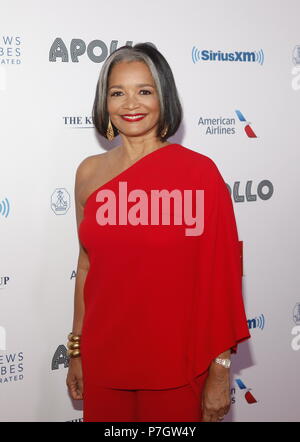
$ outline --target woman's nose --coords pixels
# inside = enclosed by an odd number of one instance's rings
[[[124,107],[131,109],[132,109],[138,106],[138,100],[136,96],[134,95],[127,95],[126,99],[125,100]]]

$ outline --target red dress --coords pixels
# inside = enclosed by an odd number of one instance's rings
[[[81,355],[84,381],[92,385],[125,389],[160,389],[171,388],[193,383],[195,377],[207,370],[213,358],[230,348],[236,353],[238,343],[250,337],[242,296],[241,265],[237,230],[231,198],[225,183],[215,163],[208,157],[178,144],[170,144],[148,154],[90,194],[86,202],[83,219],[79,227],[79,238],[88,253],[90,264],[84,287],[85,311],[81,342]],[[202,234],[197,236],[186,236],[186,229],[192,226],[173,222],[174,208],[171,203],[170,223],[164,226],[161,221],[155,225],[150,219],[152,189],[170,191],[177,189],[184,199],[184,190],[191,190],[195,202],[195,190],[204,189],[204,229]],[[120,199],[125,200],[124,187],[120,191],[119,182],[127,187],[127,194],[137,189],[144,191],[149,209],[146,223],[134,225],[131,217],[124,223],[124,214],[142,215],[134,207],[141,199],[134,194],[128,199],[126,212],[118,206]],[[100,218],[102,214],[111,215],[110,224],[101,225]],[[110,203],[109,210],[104,211],[108,201],[114,194],[116,205]],[[116,225],[111,224],[116,206]],[[117,216],[122,212],[123,225]]]

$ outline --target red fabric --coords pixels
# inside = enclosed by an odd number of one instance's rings
[[[179,387],[173,389],[155,390],[136,390],[107,388],[99,386],[91,385],[85,383],[84,392],[83,422],[196,422],[202,421],[202,392],[209,372],[207,371],[195,379],[196,396],[190,385]]]
[[[85,313],[81,341],[83,378],[88,384],[125,389],[160,389],[177,387],[192,383],[194,378],[208,368],[213,358],[229,349],[236,351],[238,342],[250,338],[242,297],[241,272],[237,230],[231,198],[225,183],[216,165],[210,158],[178,144],[170,144],[148,154],[121,173],[97,189],[88,197],[79,231],[79,239],[89,254],[90,266],[84,286]],[[152,225],[149,217],[149,225],[120,224],[101,226],[96,222],[96,211],[103,203],[96,200],[100,190],[111,189],[118,196],[120,181],[127,182],[128,190],[143,189],[150,199],[152,189],[182,190],[191,189],[194,196],[196,188],[204,190],[204,233],[199,236],[186,236],[185,231],[187,225],[174,225],[171,211],[171,225]],[[136,203],[128,201],[128,209]]]

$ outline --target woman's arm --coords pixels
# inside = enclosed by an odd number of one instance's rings
[[[73,324],[72,331],[74,335],[81,335],[82,328],[85,309],[84,306],[83,293],[84,285],[86,277],[88,271],[87,254],[81,244],[80,247],[80,251],[78,261],[76,279],[75,286],[74,305]]]
[[[210,376],[214,376],[218,378],[219,378],[223,376],[225,377],[230,375],[229,374],[230,369],[225,367],[220,364],[217,363],[213,360],[210,365],[209,370],[209,374]],[[217,356],[219,358],[230,359],[231,349],[230,349],[226,351]]]
[[[75,335],[81,335],[85,310],[84,303],[84,287],[85,281],[89,268],[89,260],[88,255],[79,239],[79,252],[75,287],[74,306],[73,324],[72,331]],[[70,358],[68,372],[66,380],[67,385],[72,398],[76,400],[82,400],[84,391],[83,384],[83,375],[82,370],[81,357]],[[75,187],[75,201],[77,225],[77,234],[78,232],[79,226],[83,218],[83,209],[84,209],[79,190],[82,191],[83,182],[86,178],[88,168],[87,165],[89,163],[86,158],[78,167],[76,172]]]
[[[84,309],[84,296],[83,296],[85,280],[89,269],[89,260],[87,252],[81,243],[78,235],[79,245],[79,253],[77,267],[76,281],[75,285],[74,306],[73,324],[72,331],[75,335],[80,335],[82,330],[85,307]],[[79,226],[83,218],[83,213],[84,207],[82,201],[81,195],[83,183],[87,179],[90,169],[90,156],[80,163],[76,171],[75,186],[75,204],[76,210],[77,232],[78,233]]]
[[[231,404],[230,385],[230,369],[223,366],[213,361],[212,361],[209,368],[209,374],[206,380],[202,395],[202,422],[219,422],[219,417],[223,418],[228,413]],[[230,349],[217,356],[223,358],[230,359],[231,349]]]

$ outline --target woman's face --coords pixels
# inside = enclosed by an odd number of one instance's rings
[[[155,84],[148,66],[144,62],[136,61],[128,62],[124,61],[116,64],[112,69],[108,80],[107,107],[111,120],[120,133],[127,137],[149,136],[153,135],[156,139],[156,131],[160,113],[160,107],[159,100]]]

